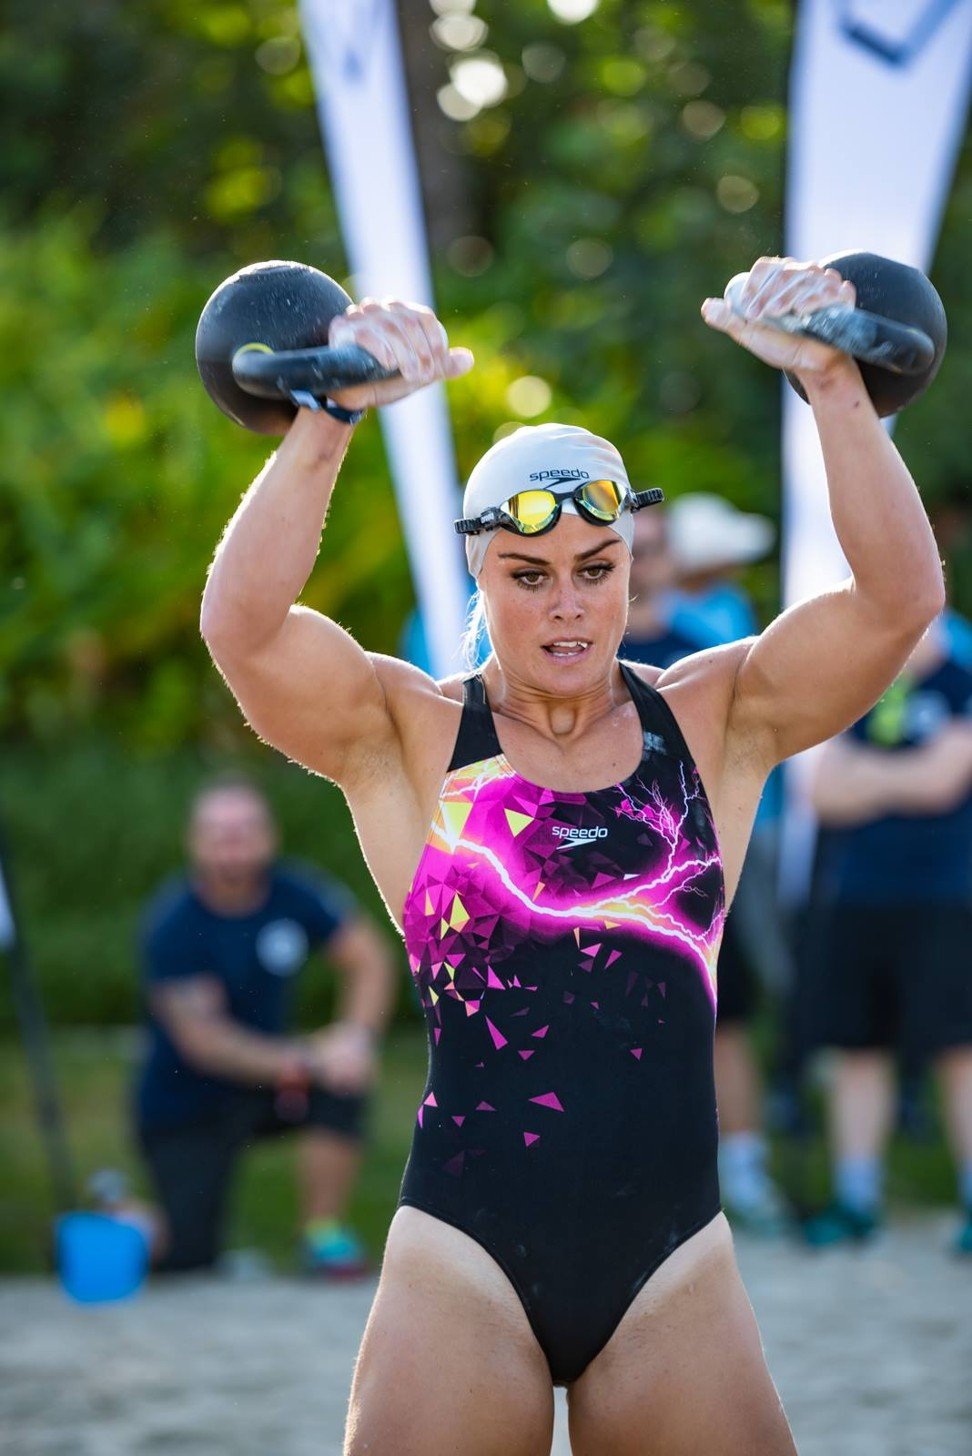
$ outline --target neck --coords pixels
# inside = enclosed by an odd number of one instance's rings
[[[198,896],[206,906],[217,913],[234,914],[244,914],[260,907],[267,894],[267,874],[263,870],[245,879],[211,873],[205,874],[196,871],[193,876],[193,886]]]
[[[512,671],[502,668],[493,655],[485,666],[483,677],[492,710],[529,726],[548,739],[563,743],[581,736],[591,724],[609,715],[630,701],[617,661],[613,658],[605,675],[571,691],[546,689],[519,678]]]

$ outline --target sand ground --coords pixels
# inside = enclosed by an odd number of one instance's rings
[[[331,1288],[271,1276],[243,1283],[209,1278],[151,1287],[125,1305],[94,1308],[71,1306],[51,1282],[14,1278],[0,1284],[0,1449],[21,1456],[340,1456],[343,1419],[354,1357],[374,1286]],[[738,1243],[740,1263],[758,1316],[770,1366],[787,1408],[801,1456],[969,1456],[972,1451],[972,1260],[962,1264],[942,1252],[949,1225],[943,1217],[897,1226],[874,1251],[813,1256],[788,1245]],[[561,1398],[552,1456],[569,1456]]]

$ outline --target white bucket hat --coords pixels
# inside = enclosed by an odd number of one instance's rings
[[[611,443],[579,426],[552,423],[535,426],[523,426],[494,444],[473,468],[463,496],[463,517],[474,518],[490,507],[497,507],[519,490],[543,487],[545,483],[608,479],[631,489],[621,454]],[[472,577],[478,578],[496,529],[465,537],[467,560]],[[634,527],[632,511],[626,508],[616,522],[606,526],[620,536],[631,553]],[[573,501],[564,500],[563,509],[577,514]]]
[[[763,516],[742,513],[722,497],[705,493],[692,493],[676,498],[668,508],[667,517],[669,548],[678,571],[686,575],[754,562],[766,555],[774,543],[775,531],[773,523]]]

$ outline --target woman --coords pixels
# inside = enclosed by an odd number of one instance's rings
[[[373,877],[403,935],[429,1022],[431,1074],[352,1389],[347,1454],[547,1456],[552,1432],[552,1383],[566,1383],[575,1456],[783,1455],[794,1450],[718,1205],[711,1045],[717,944],[765,777],[776,762],[843,729],[880,695],[942,604],[943,585],[935,544],[913,482],[873,411],[854,362],[821,345],[765,328],[760,317],[854,300],[836,273],[789,260],[760,259],[749,274],[740,316],[723,299],[703,304],[704,321],[805,385],[827,465],[834,524],[854,576],[845,585],[788,610],[759,637],[700,653],[663,672],[615,660],[626,622],[632,510],[639,508],[613,445],[565,426],[523,431],[486,453],[467,486],[462,527],[494,649],[480,676],[436,682],[404,662],[363,651],[338,624],[294,604],[314,564],[324,515],[353,425],[305,410],[234,516],[217,552],[203,603],[202,632],[256,733],[343,788]],[[473,367],[427,309],[367,300],[333,323],[331,343],[360,343],[400,377],[340,395],[338,414],[386,402]]]

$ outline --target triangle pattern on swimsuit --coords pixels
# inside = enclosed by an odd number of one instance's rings
[[[523,779],[503,755],[480,676],[466,678],[460,731],[426,843],[403,909],[409,965],[428,1025],[431,1062],[400,1200],[455,1225],[482,1244],[511,1279],[559,1384],[575,1379],[608,1338],[637,1292],[664,1257],[718,1212],[712,1046],[718,953],[724,917],[723,873],[712,815],[699,774],[665,698],[620,664],[644,730],[642,758],[635,772],[619,784],[580,794],[557,791]]]

